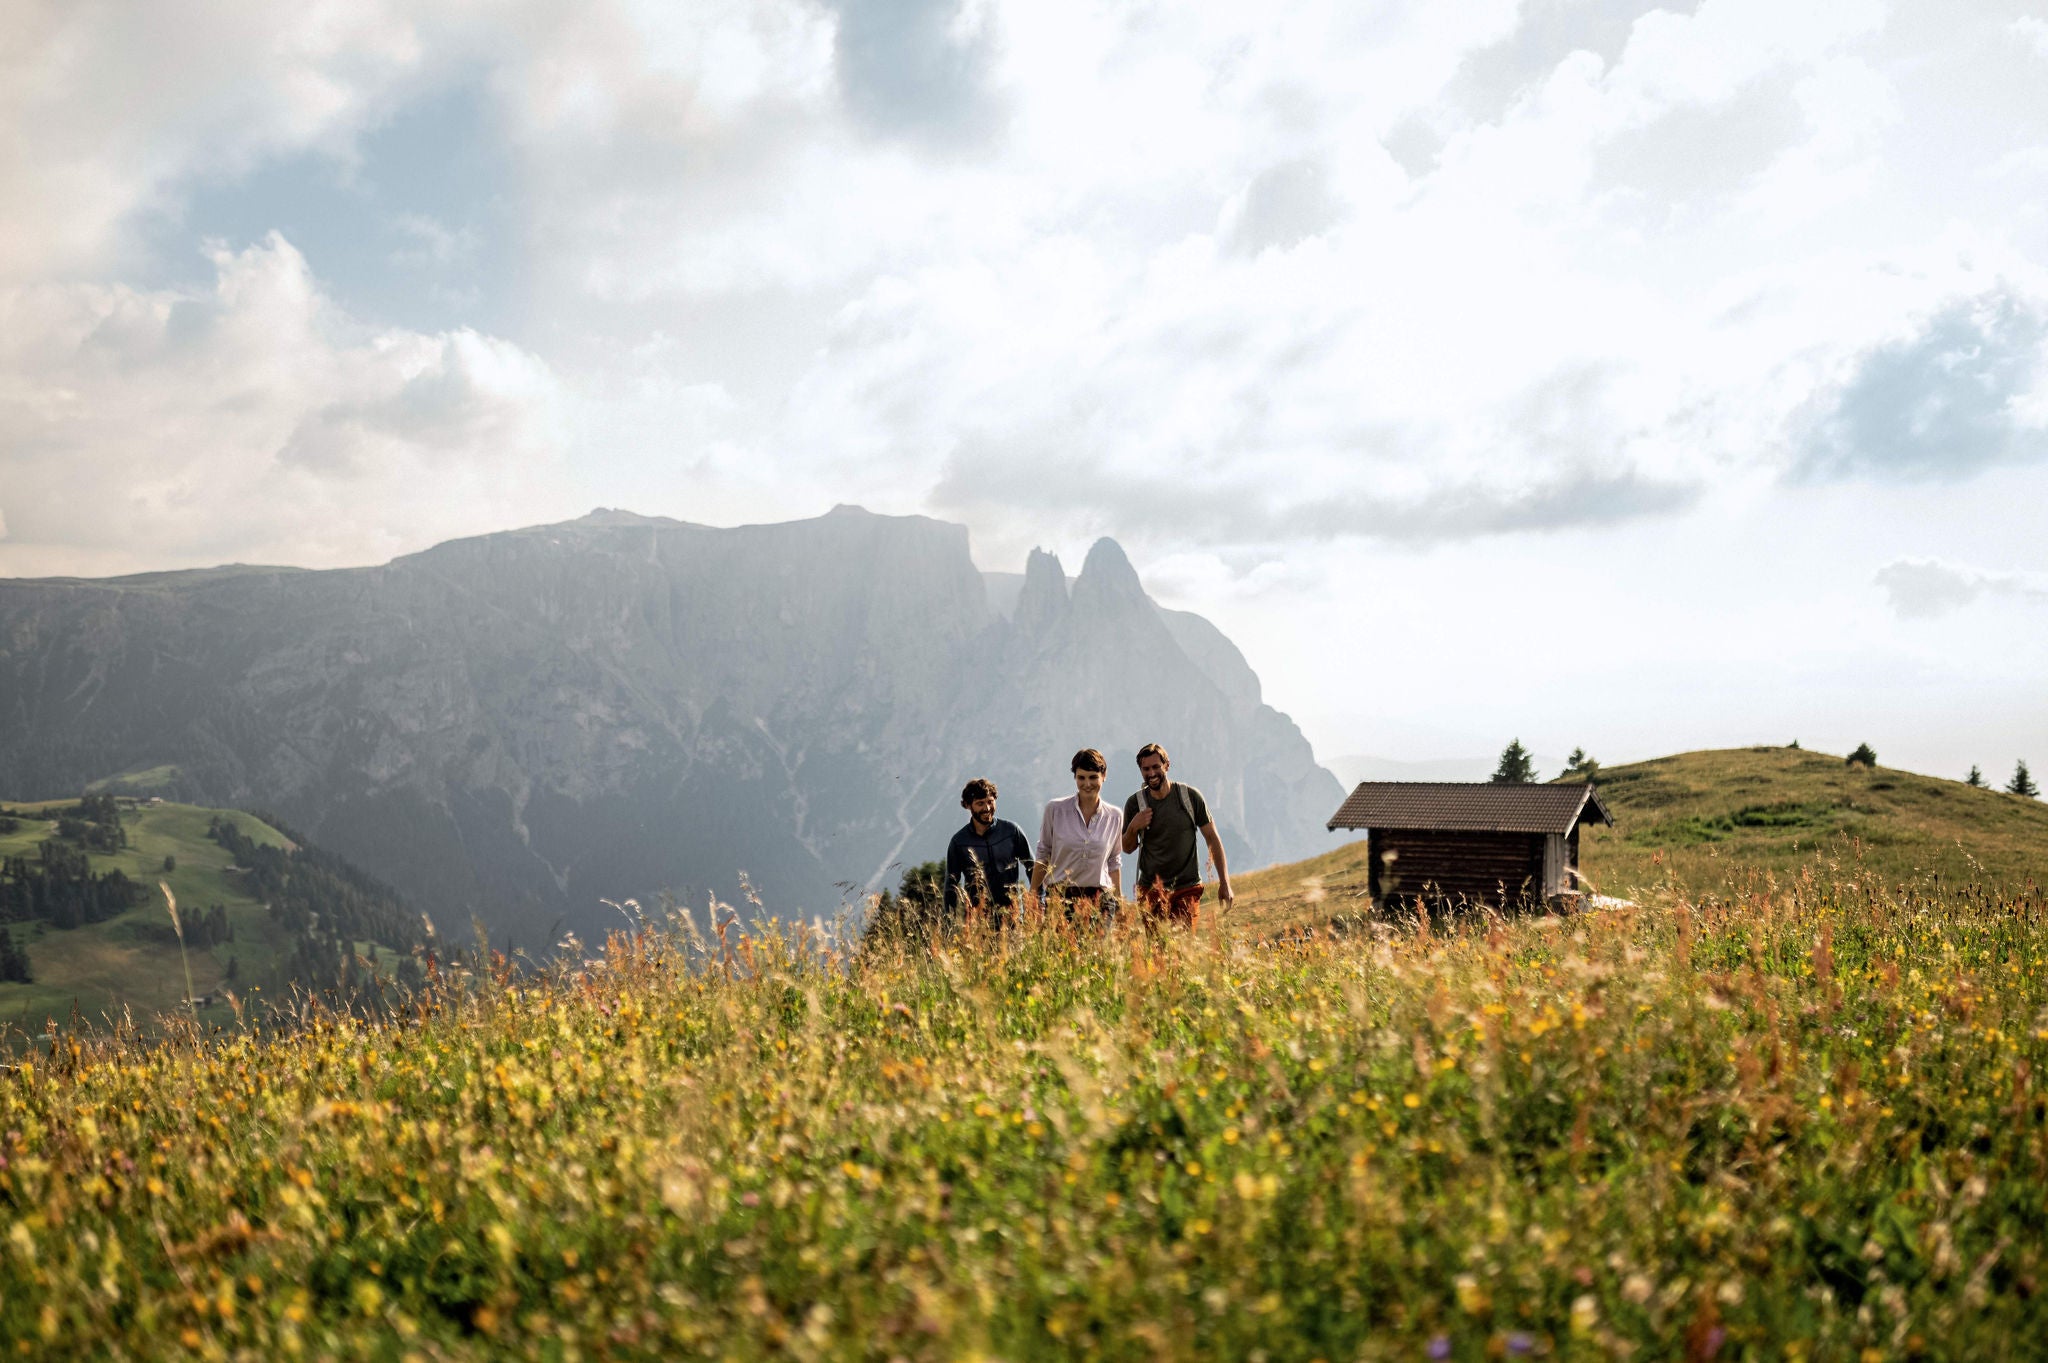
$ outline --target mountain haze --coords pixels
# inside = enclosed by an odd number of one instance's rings
[[[815,520],[722,529],[604,510],[571,522],[457,540],[377,567],[314,571],[239,566],[103,580],[0,580],[0,795],[26,800],[137,772],[159,793],[196,802],[274,809],[313,839],[385,877],[441,917],[469,913],[530,944],[559,919],[587,932],[617,921],[598,901],[672,891],[700,908],[707,892],[735,901],[745,871],[771,911],[810,916],[891,878],[895,866],[942,855],[965,778],[985,774],[1001,785],[1003,813],[1034,829],[1040,801],[1070,791],[1066,760],[1081,745],[1110,753],[1113,795],[1136,787],[1130,753],[1150,739],[1170,748],[1178,775],[1206,791],[1232,856],[1251,866],[1312,852],[1342,791],[1289,720],[1261,703],[1257,678],[1227,638],[1198,616],[1158,609],[1113,541],[1099,541],[1071,583],[1055,557],[1035,551],[1019,581],[975,569],[964,526],[843,507]]]

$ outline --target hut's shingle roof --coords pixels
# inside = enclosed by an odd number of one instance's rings
[[[1591,784],[1551,785],[1492,783],[1365,782],[1358,785],[1327,824],[1330,829],[1432,829],[1567,834],[1582,818],[1613,824],[1611,815]]]

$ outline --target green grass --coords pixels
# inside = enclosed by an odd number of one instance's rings
[[[1784,748],[1755,748],[1691,753],[1604,770],[1596,783],[1618,820],[1616,829],[1587,830],[1582,847],[1582,867],[1603,893],[1633,895],[1665,883],[1695,894],[1709,892],[1749,874],[1794,875],[1816,860],[1845,872],[1898,881],[1914,877],[2015,888],[2048,881],[2048,803],[1889,768],[1850,767],[1837,756]]]
[[[1352,833],[1331,835],[1338,845],[1329,852],[1300,862],[1233,876],[1236,905],[1224,918],[1247,929],[1267,933],[1319,926],[1333,919],[1355,919],[1369,914],[1367,840]],[[1219,911],[1212,884],[1210,896],[1204,900],[1204,913],[1216,917]]]
[[[2048,924],[2041,899],[1809,871],[1771,888],[1704,906],[1661,891],[1642,906],[1563,919],[1462,917],[1449,933],[1325,933],[1281,943],[1227,921],[1190,936],[973,935],[935,950],[840,955],[827,941],[764,935],[700,953],[670,935],[615,940],[600,959],[533,979],[484,975],[402,1024],[336,1018],[292,1037],[179,1040],[149,1049],[90,1037],[0,1081],[0,1335],[46,1357],[1035,1359],[2000,1358],[2048,1331],[2040,1075],[2048,1059]]]
[[[143,1022],[180,1005],[185,987],[178,947],[157,883],[167,882],[187,915],[217,903],[226,906],[235,940],[190,953],[193,986],[207,994],[222,984],[228,960],[234,956],[245,981],[270,970],[283,943],[264,907],[229,868],[232,858],[205,834],[215,814],[229,815],[262,845],[289,845],[282,835],[247,814],[169,803],[121,810],[131,845],[117,853],[89,856],[96,874],[117,868],[151,892],[138,907],[105,922],[63,931],[39,923],[25,928],[35,979],[31,984],[0,983],[0,1027],[39,1033],[46,1018],[68,1019],[74,1011],[90,1020],[120,1016],[124,1008]],[[26,820],[18,831],[0,836],[0,856],[35,856],[35,846],[54,834],[54,823]],[[52,815],[76,800],[6,805],[19,813]],[[200,1012],[203,1022],[231,1021],[233,1012],[222,1002]],[[175,857],[176,870],[163,871],[165,856]]]
[[[175,765],[166,764],[131,771],[89,783],[85,788],[88,793],[110,792],[120,794],[146,794],[168,787],[174,782],[179,770]]]
[[[1619,828],[1587,843],[1588,872],[1634,904],[1564,917],[1463,914],[1421,929],[1382,922],[1305,932],[1364,911],[1365,844],[1239,878],[1240,907],[1191,935],[1079,937],[1042,928],[849,954],[798,929],[710,944],[652,932],[535,977],[453,974],[404,1022],[326,1018],[293,1035],[74,1036],[0,1081],[0,1335],[25,1356],[854,1359],[1818,1359],[2003,1358],[2048,1331],[2048,1214],[2039,1077],[2048,1061],[2048,903],[2032,888],[2048,812],[2009,798],[1806,753],[1686,753],[1607,774]]]

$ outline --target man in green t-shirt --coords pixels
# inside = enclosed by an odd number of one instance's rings
[[[1145,788],[1127,799],[1121,844],[1125,855],[1141,849],[1136,886],[1147,916],[1194,927],[1203,893],[1197,836],[1206,841],[1218,882],[1219,899],[1226,910],[1234,900],[1224,849],[1201,792],[1190,786],[1170,780],[1168,754],[1159,744],[1149,743],[1138,751],[1137,762]]]

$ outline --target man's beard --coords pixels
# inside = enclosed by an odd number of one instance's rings
[[[1146,784],[1148,790],[1156,791],[1163,787],[1166,780],[1165,773],[1148,778]]]

